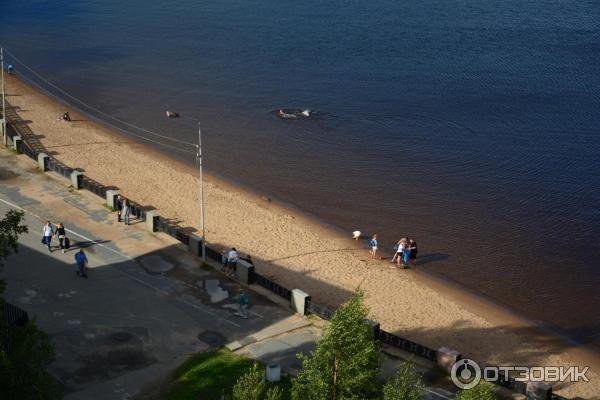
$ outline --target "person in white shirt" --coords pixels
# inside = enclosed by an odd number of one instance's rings
[[[55,231],[53,226],[50,221],[46,221],[45,225],[43,227],[43,239],[42,243],[46,245],[47,245],[48,251],[52,253],[51,245],[51,241]]]
[[[232,248],[229,252],[228,254],[228,258],[227,263],[228,269],[227,273],[231,275],[232,275],[236,272],[235,271],[239,257],[236,248]]]

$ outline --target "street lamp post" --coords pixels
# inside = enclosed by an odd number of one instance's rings
[[[0,59],[1,69],[2,101],[2,132],[5,146],[8,144],[7,138],[6,125],[6,114],[5,97],[5,93],[4,70],[4,65],[3,48],[0,48]]]
[[[204,201],[204,189],[203,170],[202,147],[202,141],[201,124],[198,120],[198,136],[197,153],[197,157],[199,165],[200,191],[200,208],[202,239],[201,245],[202,249],[202,257],[203,261],[206,261],[206,247],[205,243],[206,239],[205,230],[205,224]]]
[[[205,228],[204,195],[203,163],[202,150],[202,139],[201,124],[200,120],[186,116],[182,116],[178,113],[170,111],[166,111],[167,118],[176,118],[181,117],[198,123],[198,143],[195,145],[196,149],[196,156],[198,161],[199,175],[199,184],[200,206],[200,225],[202,237],[201,238],[201,246],[202,260],[206,262],[206,232]],[[184,144],[193,145],[192,143],[183,142]]]

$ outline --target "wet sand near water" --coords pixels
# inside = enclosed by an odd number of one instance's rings
[[[460,350],[463,355],[488,365],[549,365],[554,366],[593,365],[588,375],[590,382],[555,385],[556,392],[564,396],[590,398],[600,393],[599,362],[595,354],[533,328],[532,324],[484,301],[444,285],[416,270],[397,269],[388,261],[369,261],[366,241],[353,242],[350,237],[283,205],[263,199],[257,195],[209,174],[206,180],[205,191],[207,239],[210,245],[221,248],[234,246],[243,254],[251,254],[259,273],[271,277],[285,287],[301,289],[309,293],[314,301],[332,307],[339,306],[358,286],[365,291],[372,318],[379,321],[383,329],[433,348],[444,346]],[[106,185],[118,187],[123,195],[141,204],[155,207],[160,215],[179,222],[182,227],[199,227],[199,203],[198,174],[196,169],[90,121],[84,116],[71,112],[72,123],[65,123],[56,119],[68,108],[12,77],[7,80],[7,106],[12,107],[41,143],[49,154],[70,167],[83,169],[86,175]]]

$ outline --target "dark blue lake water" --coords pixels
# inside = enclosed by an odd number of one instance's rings
[[[556,326],[573,338],[585,343],[600,342],[600,45],[600,7],[597,1],[573,0],[547,1],[353,1],[191,1],[91,0],[83,2],[22,0],[1,5],[0,42],[13,54],[69,93],[118,118],[174,137],[195,141],[195,126],[164,119],[166,108],[203,120],[206,163],[214,171],[293,204],[347,230],[377,231],[390,252],[395,240],[407,234],[419,240],[422,268],[467,286],[536,319]],[[281,121],[273,110],[306,107],[317,111],[315,117]],[[15,62],[22,76],[32,75]]]

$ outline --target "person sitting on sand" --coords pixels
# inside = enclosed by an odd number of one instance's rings
[[[12,75],[14,72],[14,66],[12,64],[8,64],[7,71],[9,75]]]
[[[71,118],[69,113],[68,111],[66,112],[62,115],[62,120],[66,122],[70,122],[71,120]]]

